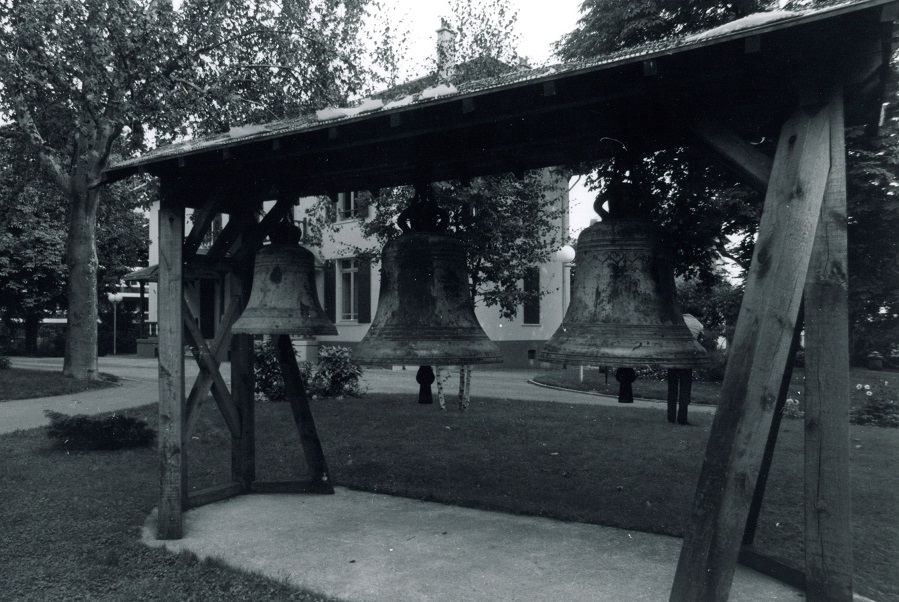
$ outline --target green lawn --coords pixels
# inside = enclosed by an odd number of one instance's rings
[[[118,381],[117,377],[107,374],[101,374],[101,380],[86,382],[77,380],[55,371],[35,370],[15,368],[0,370],[0,402],[4,401],[61,395],[75,393],[116,386]]]
[[[695,414],[692,428],[668,424],[659,410],[474,399],[467,413],[416,404],[415,391],[406,396],[371,395],[363,399],[315,400],[313,406],[334,483],[347,487],[462,505],[679,535],[683,531],[708,436],[711,417]],[[137,544],[138,529],[158,498],[158,461],[155,449],[69,454],[53,449],[42,429],[0,436],[0,504],[5,528],[0,543],[0,581],[13,599],[206,600],[316,599],[276,583]],[[891,510],[899,506],[899,475],[894,462],[899,453],[899,430],[865,426],[852,426],[852,456],[856,591],[881,602],[899,601],[899,574],[894,570],[899,544],[899,516]],[[757,535],[759,548],[798,565],[802,555],[802,423],[788,418],[784,423]],[[257,405],[258,478],[262,480],[304,477],[299,444],[287,404]],[[205,404],[188,452],[192,486],[198,488],[225,481],[229,473],[229,438],[214,403]],[[155,421],[155,406],[128,412]]]

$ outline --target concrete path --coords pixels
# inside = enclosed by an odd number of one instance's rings
[[[74,394],[53,397],[0,402],[0,433],[42,426],[49,422],[43,414],[46,409],[69,414],[96,414],[158,402],[158,360],[129,356],[103,356],[98,361],[100,371],[120,377],[120,386]],[[534,384],[531,380],[538,370],[520,370],[479,368],[475,367],[470,391],[473,397],[508,399],[523,401],[549,401],[573,404],[606,405],[626,410],[633,407],[664,410],[664,405],[656,401],[637,400],[632,404],[618,404],[616,398],[605,395],[561,390]],[[415,370],[366,369],[363,379],[369,391],[380,393],[416,393]],[[12,367],[58,371],[62,369],[62,358],[29,358],[13,357]],[[458,370],[450,368],[446,388],[447,401],[455,400],[458,389]],[[186,360],[185,367],[187,391],[198,373],[196,362]],[[690,412],[713,413],[714,407],[693,404]],[[222,363],[221,370],[225,381],[230,383],[230,363]]]
[[[155,539],[155,516],[149,518],[143,532],[143,542],[178,552],[186,549],[201,558],[213,557],[242,570],[254,571],[321,594],[352,602],[644,602],[666,601],[670,590],[681,545],[681,539],[592,525],[484,511],[338,488],[334,496],[249,495],[191,510],[185,517],[185,539],[163,542]],[[730,598],[731,602],[803,601],[803,594],[747,568],[738,565]]]
[[[155,540],[155,517],[149,517],[142,536],[144,543],[175,551],[188,550],[202,557],[215,557],[238,569],[256,572],[349,602],[602,601],[667,601],[681,544],[680,539],[598,526],[476,510],[338,488],[334,496],[298,495],[247,495],[192,510],[185,515],[185,539],[163,542]],[[44,408],[67,413],[96,413],[157,402],[157,361],[126,356],[100,358],[100,370],[120,377],[119,387],[51,398],[0,402],[0,433],[45,425]],[[643,401],[630,405],[618,404],[614,398],[538,387],[528,382],[536,371],[475,369],[471,395],[481,397],[610,405],[625,411],[636,406],[663,409],[665,404]],[[749,569],[737,567],[731,601],[799,601],[802,594]],[[415,393],[414,371],[366,370],[366,384],[371,392]],[[49,358],[13,358],[13,366],[61,371],[61,360]],[[458,387],[457,372],[446,384],[452,400]],[[196,366],[186,362],[188,388],[197,372]],[[230,366],[221,367],[227,381]],[[714,411],[697,405],[696,411]]]

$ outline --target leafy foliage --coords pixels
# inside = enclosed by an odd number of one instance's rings
[[[625,2],[618,0],[584,0],[580,7],[581,16],[577,28],[555,43],[555,51],[564,60],[576,60],[612,52],[649,41],[682,35],[704,30],[762,10],[775,3],[756,0],[632,0]]]
[[[262,341],[254,341],[254,361],[255,393],[258,399],[273,401],[285,401],[285,387],[278,359],[276,347],[272,338],[268,338]],[[308,381],[308,372],[305,361],[301,367],[304,371],[304,380]]]
[[[389,27],[382,28],[383,36],[362,35],[363,22],[376,6],[375,0],[257,1],[185,0],[176,11],[169,0],[125,0],[111,3],[103,0],[23,2],[4,0],[0,3],[0,107],[53,179],[66,201],[69,226],[66,242],[67,288],[69,328],[64,371],[79,378],[96,378],[97,302],[95,296],[98,269],[96,227],[103,171],[113,154],[126,155],[147,148],[149,136],[163,142],[184,135],[226,130],[246,121],[267,121],[348,98],[383,75],[366,65],[392,56],[388,41]]]
[[[527,172],[516,177],[510,174],[474,178],[469,183],[456,180],[431,184],[431,191],[436,201],[450,216],[449,231],[461,240],[467,253],[472,298],[490,307],[497,307],[502,318],[512,319],[523,304],[549,291],[524,291],[521,283],[528,271],[546,261],[552,252],[564,243],[561,222],[563,211],[561,199],[567,188],[567,176],[557,169]],[[507,0],[495,0],[486,4],[470,0],[456,0],[451,6],[451,15],[443,21],[457,32],[454,51],[457,68],[453,79],[455,83],[494,76],[512,69],[518,60],[516,26],[517,12]],[[374,246],[350,247],[347,253],[366,259],[377,261],[384,244],[401,233],[393,221],[414,197],[414,190],[410,187],[383,190],[369,202],[374,218],[361,223],[362,234]],[[327,200],[323,200],[309,211],[316,234],[335,233],[328,225],[332,209]],[[383,96],[406,93],[417,81],[399,87],[403,90],[386,91]]]
[[[363,372],[360,366],[352,362],[349,349],[337,346],[320,346],[319,351],[319,360],[316,367],[309,362],[299,362],[301,374],[309,395],[319,397],[362,397],[366,392],[360,381]],[[254,362],[255,390],[257,400],[278,402],[286,399],[285,387],[273,338],[255,342],[255,358]]]
[[[11,368],[11,360],[7,356],[0,353],[0,370],[7,370]]]
[[[48,437],[57,441],[58,445],[68,450],[110,450],[150,446],[154,441],[156,434],[155,430],[149,427],[146,421],[118,414],[107,416],[67,415],[48,410],[44,413],[51,421],[47,431]]]
[[[362,397],[366,391],[359,381],[363,373],[362,368],[351,360],[351,354],[349,348],[338,346],[321,346],[319,351],[318,363],[310,382],[310,390],[313,395],[320,397]]]

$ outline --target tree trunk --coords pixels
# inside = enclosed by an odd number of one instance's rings
[[[33,356],[37,355],[37,347],[38,335],[41,322],[42,316],[39,312],[28,312],[24,319],[24,347],[23,351],[26,356]]]
[[[63,373],[78,380],[94,380],[99,378],[97,358],[97,321],[98,317],[97,294],[97,276],[98,260],[96,250],[96,225],[99,189],[89,187],[88,182],[99,180],[85,176],[77,178],[73,184],[70,199],[69,229],[66,254],[66,263],[69,271],[68,280],[68,323]]]

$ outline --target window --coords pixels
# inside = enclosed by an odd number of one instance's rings
[[[363,192],[347,191],[338,193],[336,207],[336,221],[345,221],[360,218],[364,218],[368,216],[368,203],[370,196],[368,192]]]
[[[348,258],[327,261],[324,267],[324,308],[330,320],[336,323],[355,322],[361,324],[371,323],[371,265],[369,261]]]
[[[523,279],[523,291],[533,295],[530,299],[526,300],[523,305],[523,324],[530,325],[540,325],[540,271],[539,267],[529,268]]]
[[[340,293],[340,308],[339,315],[341,321],[354,321],[358,319],[358,305],[357,284],[358,264],[356,259],[342,259],[338,261],[338,269]]]

